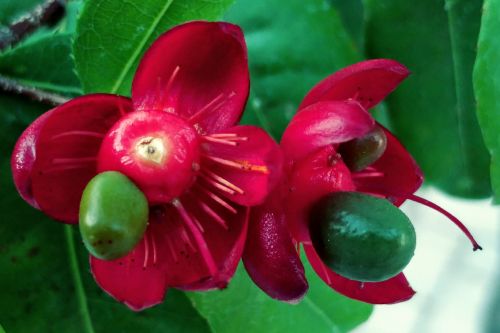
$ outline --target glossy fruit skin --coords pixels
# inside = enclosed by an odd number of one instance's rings
[[[382,128],[376,126],[374,129],[362,137],[351,140],[340,145],[338,151],[342,156],[344,163],[348,166],[350,170],[355,172],[360,171],[377,161],[383,154],[387,146],[387,138]]]
[[[92,179],[84,190],[80,206],[79,219],[79,225],[84,244],[92,255],[102,260],[114,260],[127,254],[135,247],[142,238],[147,226],[149,210],[146,197],[129,178],[118,172],[111,171],[98,174]]]
[[[349,279],[366,282],[375,282],[384,281],[399,274],[408,263],[413,256],[416,244],[416,236],[414,228],[407,216],[387,200],[356,192],[336,192],[322,198],[310,210],[310,231],[313,245],[320,257],[327,266],[337,273]]]

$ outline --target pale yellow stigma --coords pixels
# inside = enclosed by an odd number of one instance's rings
[[[135,151],[138,157],[147,162],[159,165],[163,165],[167,156],[168,151],[165,143],[163,139],[159,137],[146,137],[139,139],[135,146]]]

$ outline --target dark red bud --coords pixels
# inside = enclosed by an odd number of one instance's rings
[[[308,285],[300,258],[294,245],[287,227],[284,214],[281,209],[282,205],[275,203],[279,199],[270,200],[265,204],[252,209],[248,232],[248,236],[243,257],[243,262],[248,273],[256,285],[271,297],[278,300],[294,303],[299,301],[308,290]]]

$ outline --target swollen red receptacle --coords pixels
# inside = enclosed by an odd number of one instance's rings
[[[177,197],[190,187],[196,178],[199,167],[199,144],[198,135],[194,128],[179,117],[165,112],[154,111],[130,113],[126,115],[111,128],[102,143],[98,158],[98,172],[109,171],[118,171],[130,178],[145,194],[150,204],[166,203]]]

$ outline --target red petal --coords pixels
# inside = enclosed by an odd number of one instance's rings
[[[350,172],[332,146],[328,146],[302,160],[293,168],[289,185],[290,191],[287,200],[287,219],[292,235],[297,242],[309,241],[308,219],[309,207],[324,196],[337,191],[351,191],[355,189],[350,176]]]
[[[110,127],[126,112],[130,111],[131,105],[130,100],[113,95],[95,94],[77,98],[54,109],[41,128],[36,145],[36,157],[31,174],[33,195],[41,210],[55,219],[69,223],[76,223],[78,219],[79,204],[83,190],[89,181],[96,173],[96,158],[102,139]]]
[[[165,268],[168,285],[192,290],[220,288],[225,287],[228,281],[234,273],[241,256],[246,236],[248,217],[247,208],[239,206],[230,206],[234,209],[233,213],[203,193],[200,188],[200,192],[193,192],[182,197],[177,206],[170,205],[156,208],[152,211],[150,225],[154,238],[149,241],[151,248],[156,250],[150,250],[150,262],[157,264]],[[209,207],[210,212],[205,211],[203,207]]]
[[[362,136],[367,133],[373,128],[375,121],[371,116],[359,103],[351,101],[337,101],[333,102],[321,102],[313,104],[302,110],[300,113],[296,114],[284,132],[281,142],[287,160],[299,160],[318,148],[328,145],[347,141]]]
[[[405,79],[410,73],[406,67],[396,61],[387,59],[375,59],[358,63],[339,70],[322,81],[310,90],[300,105],[299,110],[320,101],[354,99],[361,103],[366,109],[370,109],[381,101],[397,87],[401,81]]]
[[[381,282],[362,282],[350,280],[337,274],[324,265],[314,249],[312,245],[304,244],[305,252],[313,268],[323,281],[325,281],[331,288],[348,297],[365,302],[373,304],[391,304],[405,301],[411,298],[415,293],[402,273],[388,280]]]
[[[243,256],[243,262],[248,273],[254,282],[258,286],[271,297],[280,300],[294,303],[299,301],[308,290],[308,286],[303,267],[286,224],[283,208],[284,202],[280,193],[283,189],[279,188],[269,196],[268,201],[263,205],[252,208],[249,232]],[[282,187],[285,192],[287,187]]]
[[[36,157],[36,145],[40,131],[46,120],[51,114],[53,110],[50,110],[37,118],[22,134],[15,145],[11,159],[11,167],[15,186],[21,197],[32,206],[36,208],[40,208],[33,197],[31,173]]]
[[[165,270],[153,265],[145,265],[145,257],[151,255],[149,247],[146,243],[146,238],[151,239],[153,230],[149,227],[144,238],[131,253],[124,257],[113,261],[104,261],[91,256],[90,259],[91,270],[98,285],[114,298],[120,302],[122,302],[133,310],[138,311],[153,306],[162,302],[167,288]]]
[[[219,133],[204,137],[201,171],[201,179],[212,188],[217,188],[219,193],[232,201],[245,206],[253,206],[263,203],[268,194],[273,190],[282,174],[283,158],[280,147],[264,130],[253,126],[236,126],[226,130],[225,133]]]
[[[246,46],[241,29],[237,26],[227,23],[214,23],[197,21],[188,23],[175,27],[158,38],[144,55],[134,78],[132,92],[132,99],[137,110],[163,110],[177,114],[191,120],[202,133],[212,133],[235,124],[241,116],[249,93],[249,77]]]
[[[391,134],[388,130],[379,125],[383,128],[387,138],[387,147],[383,155],[370,167],[369,171],[363,171],[353,174],[353,178],[357,189],[360,191],[378,194],[388,197],[395,205],[401,205],[409,195],[414,193],[421,185],[423,181],[423,176],[419,167],[413,158],[395,136]],[[374,177],[363,177],[367,173],[380,173],[380,176]]]

